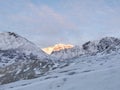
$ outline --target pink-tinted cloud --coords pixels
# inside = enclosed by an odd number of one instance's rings
[[[9,18],[13,21],[18,22],[18,21],[22,23],[28,24],[32,25],[30,24],[39,24],[39,26],[42,26],[37,29],[38,30],[54,30],[55,26],[59,28],[60,27],[64,29],[69,29],[73,30],[72,29],[74,30],[76,27],[76,25],[69,20],[68,21],[67,17],[62,15],[58,13],[54,10],[46,5],[37,6],[29,2],[24,8],[24,10],[23,10],[18,13],[9,15],[8,18]]]

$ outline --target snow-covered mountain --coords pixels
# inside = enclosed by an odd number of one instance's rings
[[[36,56],[41,59],[49,58],[49,56],[41,50],[33,43],[22,37],[12,32],[7,32],[3,33],[0,33],[0,43],[1,41],[0,46],[0,57],[1,55],[0,60],[1,64],[0,62],[0,67],[2,66],[6,66],[8,63],[8,65],[12,63],[13,62],[15,61],[12,59],[16,59],[15,58],[19,60],[20,59],[24,59],[25,57],[23,56],[28,56],[29,58],[31,57],[32,59],[32,56]]]
[[[24,52],[29,55],[31,53],[38,54],[38,57],[39,55],[42,59],[42,57],[45,58],[43,57],[47,55],[41,50],[33,43],[22,37],[12,32],[6,32],[4,33],[0,33],[0,50],[4,50],[17,49],[23,52]]]
[[[22,89],[18,89],[21,88],[24,90],[36,87],[36,90],[44,85],[43,90],[55,90],[59,90],[59,86],[61,90],[70,90],[67,84],[71,84],[74,79],[76,80],[72,83],[75,83],[76,83],[77,87],[76,89],[74,84],[73,85],[72,90],[74,89],[78,90],[78,88],[82,87],[77,84],[81,83],[82,85],[82,81],[79,81],[76,79],[78,78],[82,80],[81,73],[84,74],[88,74],[86,78],[88,78],[88,80],[91,80],[89,76],[90,75],[94,75],[90,73],[94,73],[99,77],[100,77],[98,73],[97,72],[101,73],[100,72],[102,69],[102,74],[103,78],[107,70],[111,71],[111,69],[115,69],[117,71],[119,67],[120,63],[119,59],[120,59],[119,55],[120,51],[120,39],[119,39],[112,37],[106,37],[96,41],[91,41],[87,42],[81,46],[68,46],[63,45],[55,46],[60,48],[54,48],[50,49],[50,55],[47,54],[38,48],[36,45],[22,37],[14,33],[8,32],[6,33],[1,33],[0,36],[0,42],[2,42],[0,46],[0,84],[3,84],[23,79],[29,79],[39,77],[38,79],[30,80],[21,82],[21,83],[20,85],[19,82],[17,87],[10,83],[10,87],[5,86],[5,90],[8,89],[12,88],[14,90],[20,90]],[[54,82],[55,80],[55,85],[49,85],[50,83]],[[68,88],[66,88],[63,86],[61,86],[65,84]],[[95,90],[92,87],[94,87],[92,84],[91,90]],[[105,75],[105,77],[113,77],[108,75],[107,76]],[[119,78],[116,74],[119,74],[117,73],[114,74],[117,76],[117,79]],[[67,79],[69,79],[68,83],[66,83]],[[32,82],[35,81],[38,80],[37,83]],[[84,84],[88,84],[85,82],[87,81],[86,79]],[[25,85],[22,88],[21,85]],[[27,88],[26,85],[27,85],[29,86]],[[86,90],[90,90],[88,89],[83,89]],[[101,83],[100,79],[98,79]],[[56,80],[60,80],[60,82],[58,81]],[[29,83],[33,85],[29,85],[29,84]],[[119,84],[119,82],[116,83]],[[105,85],[107,85],[106,82]],[[120,85],[116,86],[119,87],[119,86]],[[65,48],[68,47],[70,48]],[[115,79],[116,79],[116,78],[112,78]],[[37,84],[38,86],[35,85]],[[100,89],[103,90],[105,89]]]
[[[53,63],[48,55],[41,50],[34,44],[26,39],[12,32],[7,32],[3,33],[0,33],[0,77],[0,83],[2,84],[12,82],[21,79],[27,79],[36,77],[38,74],[42,74],[49,70]]]
[[[71,59],[81,57],[79,56],[86,55],[90,55],[103,54],[107,54],[111,52],[116,51],[118,52],[120,48],[120,39],[119,39],[112,37],[107,37],[103,38],[99,40],[93,41],[89,41],[84,44],[81,46],[75,46],[71,48],[66,48],[61,50],[53,51],[50,55],[53,57],[57,58],[58,60],[62,60],[62,61]]]

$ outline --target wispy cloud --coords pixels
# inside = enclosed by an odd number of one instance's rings
[[[15,14],[12,14],[8,16],[10,20],[11,19],[12,21],[16,21],[19,22],[17,21],[24,23],[34,24],[38,24],[42,27],[37,28],[40,30],[40,29],[45,30],[49,30],[54,28],[54,25],[57,25],[56,28],[57,26],[65,29],[74,29],[76,27],[74,23],[70,22],[66,17],[58,13],[53,9],[46,5],[42,5],[38,6],[33,4],[29,2],[24,9],[24,10],[21,11]],[[47,27],[49,28],[46,28]]]

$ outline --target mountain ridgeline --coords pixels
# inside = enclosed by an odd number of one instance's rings
[[[65,45],[61,44],[59,45],[55,45],[55,49],[53,46],[49,54],[46,53],[35,45],[35,44],[15,33],[11,32],[6,32],[4,33],[0,33],[0,84],[4,84],[16,81],[23,79],[30,79],[34,78],[39,77],[47,73],[47,72],[56,68],[59,68],[59,64],[62,64],[60,63],[66,61],[68,62],[75,58],[78,58],[82,56],[93,56],[99,54],[108,54],[114,52],[119,52],[120,50],[120,39],[119,39],[112,37],[106,37],[96,41],[89,41],[84,44],[81,46]],[[47,47],[46,50],[48,50]]]
[[[85,43],[81,46],[75,46],[71,48],[67,49],[67,48],[57,51],[52,51],[50,55],[53,57],[57,58],[58,60],[62,60],[62,61],[71,59],[81,57],[79,56],[86,55],[91,55],[104,54],[108,54],[115,51],[118,52],[120,49],[120,39],[112,37],[106,37],[104,38],[103,38],[99,40],[93,41],[89,41]]]

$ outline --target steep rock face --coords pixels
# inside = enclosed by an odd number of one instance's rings
[[[52,67],[53,63],[50,59],[50,57],[36,46],[36,45],[24,38],[14,33],[10,32],[5,32],[7,33],[1,33],[0,36],[0,68],[0,76],[3,76],[1,77],[0,78],[0,83],[2,84],[12,82],[17,80],[24,79],[35,78],[37,76],[46,72]]]

